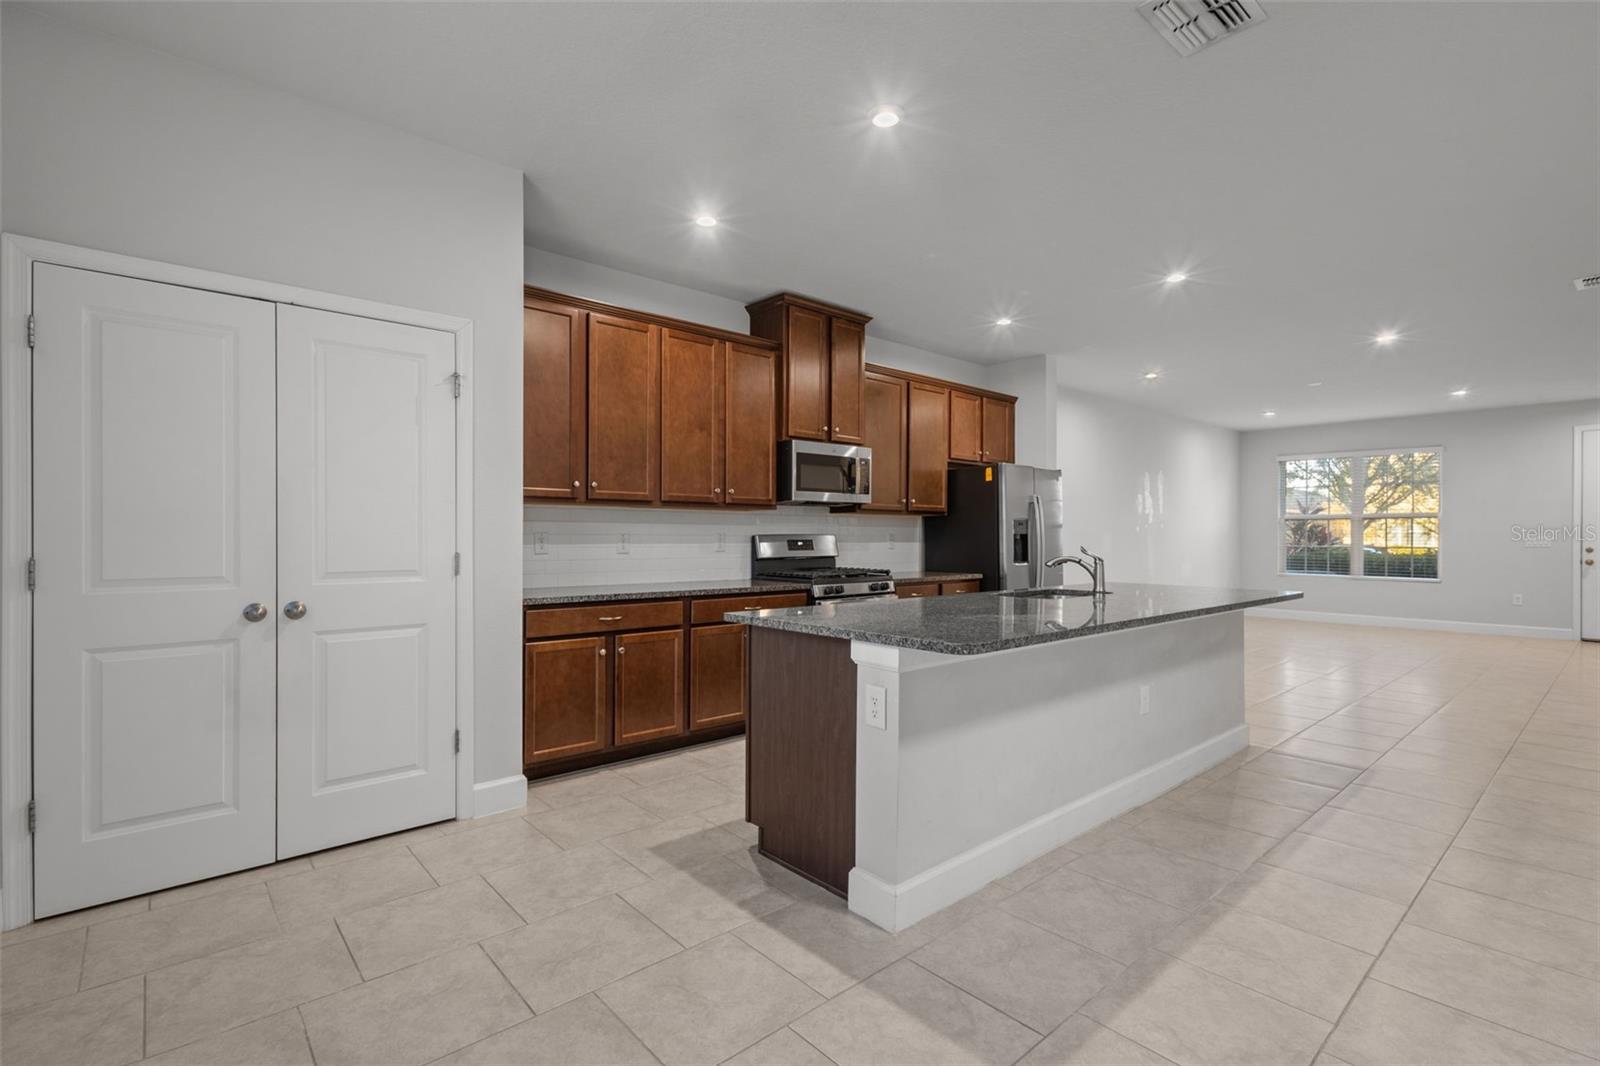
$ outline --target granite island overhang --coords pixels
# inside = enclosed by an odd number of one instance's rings
[[[981,593],[945,598],[834,604],[726,615],[749,626],[748,817],[759,829],[762,853],[847,898],[850,909],[890,931],[900,931],[1099,824],[1186,781],[1246,747],[1242,610],[1301,598],[1301,592],[1113,583],[1105,595]]]

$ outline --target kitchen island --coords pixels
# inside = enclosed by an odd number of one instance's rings
[[[1119,583],[1098,597],[1085,590],[1032,590],[892,602],[826,604],[726,617],[749,626],[748,797],[763,854],[848,898],[850,909],[892,932],[905,928],[1094,827],[1206,770],[1247,746],[1243,691],[1243,609],[1300,598],[1299,592],[1200,588]]]

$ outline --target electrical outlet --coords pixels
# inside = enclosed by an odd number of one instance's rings
[[[866,703],[865,712],[865,725],[881,730],[886,729],[886,689],[881,686],[868,684],[865,688]]]
[[[888,533],[888,551],[894,551],[897,540],[897,535],[892,531]]]
[[[726,551],[726,534],[720,531],[716,536],[715,552],[722,553]]]
[[[1141,684],[1139,687],[1139,713],[1141,716],[1149,714],[1150,709],[1150,688],[1148,684]]]
[[[618,554],[630,554],[629,539],[629,534],[625,532],[619,534],[619,538],[617,550]]]
[[[548,554],[547,533],[541,531],[535,534],[534,550],[534,554],[539,555],[543,555]]]
[[[1512,595],[1512,606],[1522,606],[1524,603],[1523,594],[1517,593]]]

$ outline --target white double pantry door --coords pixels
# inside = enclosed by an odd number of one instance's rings
[[[455,353],[451,333],[42,263],[34,267],[33,443],[34,673],[35,917],[63,912],[455,816]]]

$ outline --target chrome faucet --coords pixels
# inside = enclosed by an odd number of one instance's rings
[[[1044,565],[1048,567],[1057,567],[1067,563],[1075,564],[1089,574],[1092,580],[1092,589],[1095,596],[1106,595],[1104,558],[1094,554],[1085,547],[1080,546],[1081,556],[1060,556],[1046,561]]]

